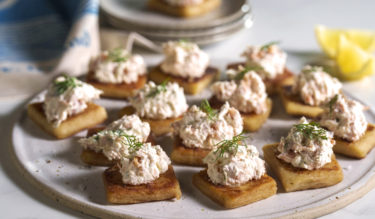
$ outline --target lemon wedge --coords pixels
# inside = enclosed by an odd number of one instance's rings
[[[339,38],[338,49],[337,54],[336,61],[342,73],[350,73],[360,71],[364,65],[369,59],[370,58],[370,54],[361,49],[362,48],[353,43],[348,40],[344,35],[340,35]]]
[[[348,40],[358,46],[362,49],[368,52],[372,52],[375,51],[375,31],[362,30],[348,29],[349,30],[331,29],[326,27],[322,25],[317,25],[315,28],[315,34],[319,44],[323,50],[330,58],[334,58],[337,54],[339,38],[343,35],[347,37]]]
[[[357,80],[369,75],[371,75],[374,71],[375,64],[374,62],[375,58],[369,53],[365,51],[359,46],[351,41],[348,40],[344,35],[340,35],[339,38],[338,48],[336,60],[337,65],[339,69],[338,78],[345,80]]]
[[[315,34],[319,44],[323,50],[330,58],[334,58],[337,52],[338,42],[339,37],[341,32],[340,30],[329,29],[324,26],[318,24],[315,28]]]
[[[364,50],[368,52],[374,52],[375,50],[375,32],[363,30],[348,30],[345,34],[350,41],[354,43],[360,47]]]
[[[354,80],[358,80],[370,75],[375,71],[375,60],[372,56],[368,61],[363,67],[360,71],[351,73],[349,75],[348,73],[344,74],[343,73],[338,75],[339,78],[343,80],[353,81]]]
[[[349,30],[331,29],[321,25],[317,25],[315,28],[316,39],[325,53],[336,62],[336,69],[333,74],[337,77],[343,80],[357,80],[374,73],[375,71],[375,59],[371,52],[375,51],[375,32],[372,31],[348,29]]]

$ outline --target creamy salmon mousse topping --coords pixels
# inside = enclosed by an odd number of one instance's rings
[[[146,184],[151,182],[159,178],[161,174],[165,173],[168,169],[168,166],[172,163],[167,155],[159,145],[155,145],[153,146],[149,143],[143,143],[132,147],[133,152],[129,158],[122,158],[120,162],[120,172],[122,176],[122,180],[124,184],[129,184],[133,185]]]
[[[229,140],[225,140],[219,143],[218,148],[211,151],[203,160],[207,165],[207,173],[211,181],[216,184],[227,186],[238,186],[252,180],[258,180],[266,173],[265,168],[265,162],[259,158],[259,154],[255,146],[251,145],[247,145],[242,142],[243,138],[242,136],[238,135]]]
[[[132,135],[136,136],[139,141],[144,142],[148,139],[150,132],[151,131],[150,126],[147,122],[143,122],[137,115],[133,114],[134,115],[125,115],[121,118],[115,121],[114,121],[106,127],[106,130],[112,130],[121,129],[125,131],[128,135]]]
[[[208,54],[199,49],[199,48],[196,44],[184,41],[171,41],[163,44],[163,51],[165,55],[165,58],[161,65],[162,71],[169,74],[191,80],[195,78],[199,78],[203,76],[209,64],[209,58]]]
[[[197,5],[203,3],[204,0],[165,0],[163,1],[170,5],[175,6],[186,6]]]
[[[101,152],[110,160],[120,159],[122,157],[129,157],[129,146],[130,142],[136,140],[145,143],[150,133],[150,127],[148,123],[141,121],[137,115],[131,115],[129,116],[125,116],[120,119],[113,122],[109,125],[103,130],[89,137],[80,139],[79,142],[82,147],[86,149],[94,150],[96,152]]]
[[[306,104],[313,106],[319,106],[326,103],[337,94],[341,91],[342,85],[337,79],[332,77],[324,71],[321,67],[313,66],[305,66],[302,71],[297,77],[295,82],[292,88],[293,93],[300,96],[301,100]]]
[[[48,122],[52,124],[55,127],[57,127],[70,116],[83,112],[87,107],[87,103],[99,98],[102,91],[99,90],[90,85],[79,80],[74,77],[67,76],[61,76],[55,79],[49,87],[46,95],[45,96],[44,105],[43,105],[45,114]]]
[[[104,83],[119,84],[124,83],[128,84],[133,83],[138,81],[139,77],[146,74],[146,65],[144,59],[139,55],[133,55],[129,54],[126,50],[119,48],[108,51],[104,51],[95,59],[90,63],[90,71],[94,72],[94,78],[98,81]]]
[[[321,119],[320,124],[328,129],[333,132],[335,136],[339,137],[348,141],[357,141],[363,136],[367,129],[368,124],[365,116],[363,110],[364,112],[365,107],[357,101],[351,100],[344,96],[339,94],[332,98],[330,102],[325,106],[323,115]]]
[[[261,78],[255,71],[249,70],[246,68],[240,67],[236,73],[234,77],[235,80],[220,82],[216,82],[211,86],[214,96],[219,100],[224,102],[228,101],[231,106],[239,110],[240,112],[249,113],[261,114],[267,111],[267,106],[266,102],[267,98],[266,88]],[[234,71],[230,69],[231,73]]]
[[[257,71],[263,79],[274,79],[279,75],[284,73],[287,56],[285,52],[283,52],[277,44],[277,42],[272,42],[261,46],[250,46],[243,52],[241,56],[246,58],[246,66],[260,68]]]
[[[188,107],[184,93],[183,88],[178,85],[177,83],[167,82],[166,81],[159,85],[157,85],[151,81],[146,84],[144,88],[139,91],[134,97],[130,98],[130,102],[135,109],[137,114],[142,118],[155,119],[161,119],[176,118],[182,115],[187,111]]]
[[[194,106],[190,107],[186,114],[184,115],[183,119],[173,124],[174,132],[181,139],[184,146],[191,148],[195,148],[212,149],[216,147],[219,142],[225,139],[231,139],[232,137],[241,133],[243,129],[243,122],[240,113],[235,108],[231,107],[226,102],[219,110],[215,110],[210,107],[208,101],[204,101],[201,105],[201,107]]]
[[[322,168],[326,164],[331,162],[331,157],[333,153],[332,148],[335,143],[333,139],[333,133],[328,131],[323,128],[318,124],[314,122],[308,122],[303,116],[298,124],[294,125],[287,136],[286,138],[282,137],[279,144],[277,149],[278,149],[279,154],[276,156],[280,159],[296,167],[310,170]]]

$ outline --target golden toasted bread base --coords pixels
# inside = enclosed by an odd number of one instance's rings
[[[143,88],[147,80],[147,78],[145,75],[139,76],[138,81],[133,83],[128,84],[124,83],[118,84],[104,83],[97,81],[94,77],[94,72],[89,72],[87,76],[87,83],[91,84],[92,85],[96,88],[102,90],[103,92],[101,96],[105,97],[116,98],[127,98],[133,96],[137,90]]]
[[[274,95],[278,93],[279,93],[280,89],[282,86],[291,84],[293,81],[294,75],[291,71],[286,68],[284,69],[284,73],[279,75],[274,79],[270,80],[264,80],[263,82],[265,83],[266,89],[268,95]],[[227,68],[228,69],[237,69],[240,65],[244,66],[247,64],[243,62],[238,62],[240,63],[233,63],[228,65]]]
[[[177,164],[181,164],[193,166],[206,166],[203,162],[203,158],[206,157],[211,150],[204,149],[200,148],[189,148],[184,146],[180,138],[176,136],[174,142],[173,151],[172,149],[171,156],[171,160]]]
[[[151,70],[149,75],[149,79],[153,81],[158,84],[159,84],[168,79],[170,81],[178,83],[180,86],[184,88],[184,92],[188,94],[192,94],[194,95],[199,93],[204,89],[213,81],[219,76],[220,72],[218,69],[212,67],[208,67],[205,73],[202,77],[198,78],[193,79],[195,80],[190,81],[184,78],[180,77],[174,76],[170,74],[162,72],[160,65]]]
[[[315,118],[319,116],[324,111],[322,107],[317,106],[313,106],[307,105],[302,102],[298,96],[292,95],[288,95],[286,92],[286,88],[282,89],[281,88],[280,94],[285,110],[289,115],[300,116],[304,116],[312,118]]]
[[[266,162],[277,176],[284,188],[286,192],[290,192],[294,191],[311,189],[320,188],[331,186],[336,184],[342,181],[343,177],[342,169],[333,154],[331,162],[325,165],[319,169],[313,170],[309,170],[295,167],[290,164],[278,159],[276,155],[277,151],[277,143],[275,144],[270,144],[263,147],[264,158]]]
[[[160,120],[149,119],[145,118],[141,118],[142,121],[149,123],[151,130],[154,135],[159,136],[167,134],[173,132],[173,128],[172,128],[171,124],[182,119],[183,116],[182,115],[176,118],[171,118]],[[137,111],[131,106],[127,106],[120,111],[120,116],[129,115],[131,115],[135,113]]]
[[[262,176],[259,180],[252,180],[246,183],[239,186],[234,187],[218,185],[213,184],[210,180],[207,174],[207,170],[205,169],[193,175],[193,184],[203,193],[211,199],[224,207],[229,209],[247,205],[254,202],[265,199],[271,196],[276,194],[277,188],[275,180],[266,174]]]
[[[221,0],[206,0],[202,3],[197,5],[189,6],[179,6],[181,7],[172,6],[166,3],[162,0],[149,0],[148,3],[148,7],[150,8],[173,16],[184,17],[186,18],[191,17],[199,16],[207,13],[213,10],[219,6],[221,2]]]
[[[83,149],[80,156],[81,160],[85,163],[89,165],[98,166],[111,166],[117,163],[117,160],[110,160],[101,152],[97,152],[93,150],[89,149]],[[87,133],[87,137],[89,137],[98,132],[104,129],[104,127],[98,127],[94,128],[88,129]],[[147,142],[150,142],[154,146],[155,142],[151,135],[147,138]]]
[[[122,177],[119,168],[116,164],[115,166],[105,170],[103,174],[103,179],[105,187],[107,199],[108,203],[119,204],[130,204],[147,202],[165,200],[176,198],[177,199],[181,199],[181,192],[178,180],[177,180],[172,166],[170,165],[168,170],[165,173],[161,174],[159,178],[147,184],[137,185],[125,185],[122,181]]]
[[[110,166],[114,165],[117,161],[118,160],[109,160],[103,153],[94,151],[95,150],[87,149],[83,149],[80,156],[81,160],[85,163],[89,165],[96,166]]]
[[[82,112],[78,114],[68,117],[68,119],[64,121],[55,129],[52,124],[48,122],[43,109],[43,103],[34,103],[28,105],[27,109],[28,117],[32,120],[43,129],[48,133],[54,136],[59,139],[65,138],[75,134],[84,129],[89,128],[101,123],[107,119],[107,114],[106,110],[102,107],[92,103],[87,103],[87,108]]]
[[[249,113],[242,113],[241,111],[241,115],[243,120],[244,126],[244,130],[246,131],[253,132],[259,130],[269,117],[272,109],[272,100],[269,98],[267,98],[267,111],[261,114]]]
[[[345,155],[350,157],[362,159],[363,158],[374,148],[375,144],[375,128],[374,124],[368,124],[368,125],[367,129],[365,133],[359,140],[352,142],[347,141],[340,138],[335,137],[336,144],[334,145],[333,150],[336,153]]]

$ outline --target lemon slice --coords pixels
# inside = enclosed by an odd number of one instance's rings
[[[371,31],[359,30],[350,30],[345,33],[345,34],[349,40],[359,46],[364,50],[368,52],[373,52],[375,49],[375,33]]]
[[[338,50],[336,60],[337,65],[339,69],[338,77],[345,80],[357,80],[369,75],[373,73],[375,69],[375,58],[369,53],[363,50],[361,47],[350,41],[344,35],[340,35],[339,37]]]
[[[341,72],[345,74],[360,71],[364,65],[369,59],[370,58],[370,54],[361,49],[360,47],[353,43],[348,40],[344,35],[340,35],[339,40],[339,48],[337,54],[336,61],[338,65]]]
[[[361,30],[347,29],[349,30],[331,29],[326,27],[322,25],[317,25],[315,28],[315,34],[319,44],[324,51],[329,57],[334,58],[337,54],[339,38],[343,35],[347,37],[348,40],[361,48],[366,51],[371,52],[375,51],[375,32],[366,30]]]
[[[375,60],[372,56],[368,61],[363,67],[360,71],[354,73],[348,74],[340,74],[339,77],[340,79],[345,80],[349,80],[349,81],[362,79],[363,78],[372,74],[375,72]]]
[[[338,42],[339,36],[341,32],[342,31],[337,30],[329,29],[321,25],[317,25],[315,28],[315,34],[318,41],[318,42],[323,50],[329,57],[334,58],[337,52]]]

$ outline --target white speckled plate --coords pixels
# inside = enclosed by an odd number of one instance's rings
[[[331,187],[319,189],[287,193],[279,186],[277,195],[250,205],[230,210],[225,210],[205,196],[191,184],[192,175],[202,168],[174,165],[175,172],[180,183],[182,192],[182,199],[175,201],[165,201],[128,205],[112,205],[107,203],[102,179],[103,167],[88,167],[81,162],[79,157],[81,149],[76,140],[85,135],[84,131],[71,138],[63,140],[56,140],[45,133],[28,118],[25,111],[13,127],[13,153],[17,166],[21,171],[25,178],[41,190],[55,199],[73,208],[91,215],[102,217],[121,217],[130,216],[148,218],[241,218],[255,217],[262,218],[290,216],[311,218],[329,213],[343,207],[362,196],[368,191],[375,186],[375,149],[364,159],[358,160],[337,156],[339,162],[343,169],[345,179],[340,183]],[[252,144],[256,145],[259,151],[264,144],[276,142],[287,133],[290,128],[298,119],[286,115],[279,100],[275,98],[272,116],[265,124],[259,132],[250,134]],[[112,120],[116,118],[117,112],[127,103],[116,100],[101,100],[96,103],[106,107]],[[172,140],[168,136],[158,141],[170,155]],[[198,103],[200,99],[209,97],[210,93],[206,91],[199,97],[189,97],[189,103]],[[375,115],[372,111],[366,111],[368,121],[374,123]]]

